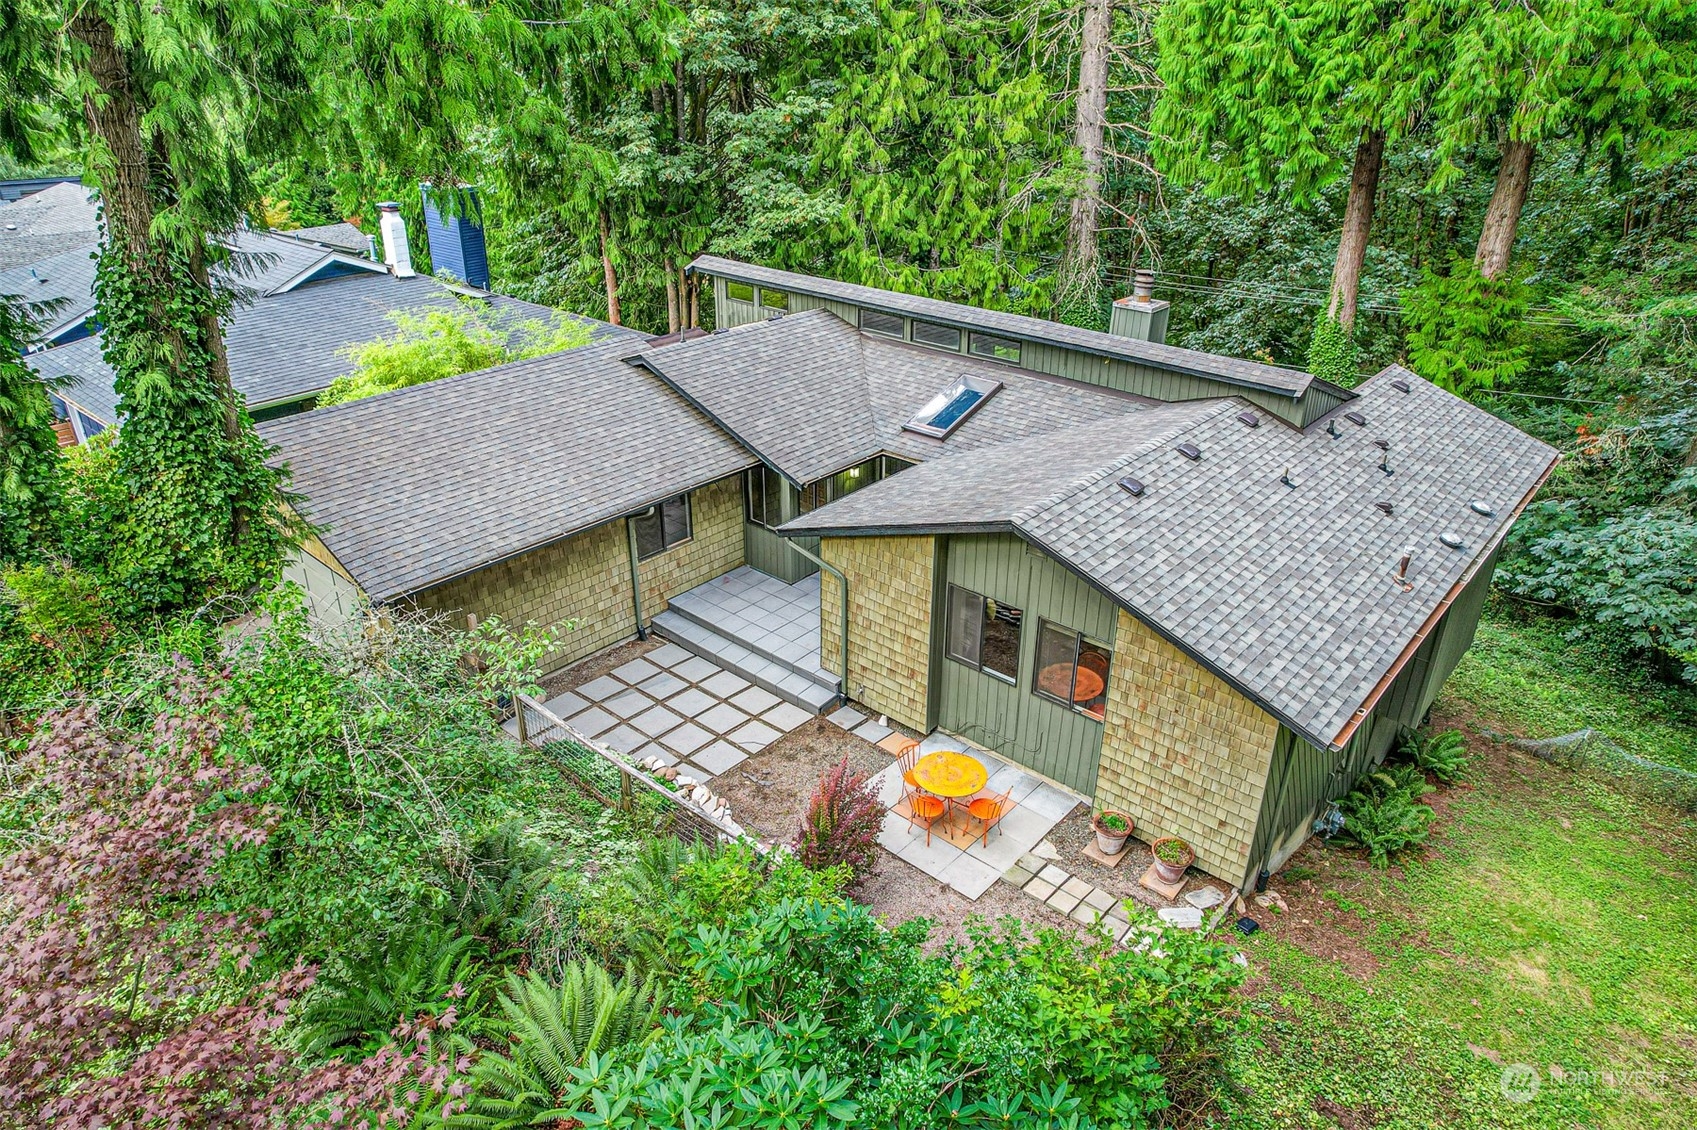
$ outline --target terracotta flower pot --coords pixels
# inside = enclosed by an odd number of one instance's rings
[[[1106,856],[1114,856],[1123,850],[1125,842],[1135,827],[1135,821],[1127,814],[1114,810],[1105,809],[1093,818],[1092,825],[1096,838],[1096,845],[1099,852]],[[1117,817],[1124,825],[1117,830],[1108,826],[1103,822],[1109,817]]]
[[[1182,880],[1185,872],[1196,857],[1194,851],[1183,839],[1168,836],[1157,839],[1151,845],[1157,877],[1164,883],[1176,883]],[[1182,849],[1182,859],[1175,861],[1163,858],[1163,848],[1171,856],[1173,844]]]

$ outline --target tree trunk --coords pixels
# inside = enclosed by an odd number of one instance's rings
[[[1327,316],[1341,325],[1346,332],[1353,332],[1361,275],[1369,242],[1386,136],[1384,130],[1368,130],[1362,134],[1355,156],[1349,192],[1331,284]]]
[[[1475,263],[1484,279],[1495,280],[1507,270],[1516,236],[1519,218],[1528,194],[1531,168],[1535,148],[1533,142],[1508,139],[1502,144],[1502,157],[1493,194],[1487,209],[1475,257]]]
[[[600,245],[608,312],[608,321],[614,325],[621,325],[618,289],[617,280],[611,256],[611,242],[610,219],[607,211],[604,206],[599,212],[600,230]]]
[[[663,258],[663,266],[665,282],[668,324],[668,333],[678,333],[680,326],[678,276],[674,268],[672,256],[668,255]]]
[[[1072,202],[1061,281],[1063,293],[1093,282],[1099,273],[1098,235],[1107,99],[1107,76],[1112,27],[1113,0],[1086,0],[1080,43],[1078,91],[1076,98],[1073,142],[1083,159],[1083,180]]]

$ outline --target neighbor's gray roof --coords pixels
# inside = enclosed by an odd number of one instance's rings
[[[65,182],[47,188],[16,201],[0,204],[0,270],[26,265],[95,242],[98,237],[98,207],[90,198],[92,190],[77,183]]]
[[[218,273],[225,284],[232,284],[242,298],[269,296],[309,283],[313,276],[331,267],[343,274],[387,274],[386,267],[367,258],[285,237],[281,233],[236,231],[222,239],[232,252],[230,258],[220,265]]]
[[[786,290],[967,329],[976,329],[1025,341],[1043,343],[1267,391],[1295,398],[1305,391],[1313,379],[1309,373],[1079,328],[1056,322],[758,266],[716,256],[700,256],[688,268],[707,275]]]
[[[85,240],[81,245],[27,264],[0,270],[0,295],[18,298],[32,304],[52,304],[52,309],[40,311],[31,318],[38,331],[38,340],[48,341],[85,320],[93,313],[97,246]]]
[[[335,556],[376,602],[401,597],[635,511],[753,464],[750,454],[654,376],[623,363],[628,342],[607,341],[263,423],[260,432],[293,468],[292,488],[307,496],[306,515],[327,527],[321,537]]]
[[[425,275],[399,280],[385,273],[353,275],[310,284],[233,308],[226,327],[226,343],[233,383],[252,406],[281,403],[315,394],[352,369],[348,347],[393,334],[392,312],[455,309],[464,301],[488,303],[498,327],[555,317],[553,309],[502,296],[471,299]],[[75,382],[61,393],[107,424],[117,422],[112,374],[101,359],[98,339],[89,339],[31,355],[29,362],[45,375],[71,375]],[[573,314],[557,313],[560,317],[589,322],[597,337],[638,338],[629,331]]]
[[[793,482],[805,484],[887,451],[919,462],[958,451],[1139,411],[1151,402],[1104,388],[864,334],[827,310],[816,310],[751,324],[633,355],[632,360],[652,369]],[[925,403],[967,372],[1003,382],[1003,387],[944,441],[903,430],[903,426]]]
[[[1237,418],[1249,406],[1236,400],[1216,401],[1188,424],[1152,441],[1138,434],[1119,447],[1105,447],[1097,468],[1044,498],[1022,491],[1008,527],[1063,561],[1318,746],[1331,744],[1459,580],[1483,561],[1556,457],[1553,448],[1410,373],[1393,367],[1364,383],[1349,408],[1367,419],[1364,427],[1334,416],[1339,436],[1316,424],[1301,433],[1266,419],[1252,430]],[[1002,456],[993,448],[896,475],[806,517],[807,532],[831,531],[839,515],[861,527],[920,529],[948,507],[947,491],[929,489],[952,480],[964,505],[972,505],[1000,471],[971,465]],[[1405,593],[1392,580],[1398,557],[1411,551],[1413,589]],[[1145,495],[1135,498],[1116,484],[1127,475],[1145,483]],[[1175,449],[1185,441],[1201,448],[1201,461],[1191,461]],[[910,519],[905,491],[910,483],[923,493]],[[1380,438],[1389,441],[1390,476],[1381,471]],[[1464,549],[1450,549],[1438,539],[1447,531],[1462,538]],[[1475,499],[1494,510],[1488,518],[1469,509]],[[1383,500],[1393,506],[1390,517],[1375,508]],[[1280,481],[1288,467],[1294,488]]]
[[[330,224],[306,227],[285,231],[275,231],[271,233],[287,238],[314,242],[356,253],[366,253],[370,248],[370,238],[352,223],[342,221]]]

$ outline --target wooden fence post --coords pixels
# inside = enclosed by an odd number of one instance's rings
[[[521,746],[529,745],[527,727],[523,702],[517,687],[515,686],[512,692],[512,698],[515,710],[515,715],[517,736]]]
[[[634,806],[633,784],[630,773],[621,768],[620,773],[620,811],[630,812]]]

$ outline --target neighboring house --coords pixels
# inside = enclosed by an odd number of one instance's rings
[[[281,237],[276,233],[241,233],[233,241],[238,254],[220,274],[221,282],[243,296],[228,316],[225,341],[233,382],[257,420],[308,409],[335,378],[353,370],[348,348],[393,334],[392,313],[455,309],[466,301],[487,305],[497,326],[556,317],[553,309],[502,296],[470,291],[423,275],[397,279],[380,263],[323,245]],[[118,422],[113,376],[101,356],[100,337],[96,335],[29,356],[31,365],[45,377],[69,379],[70,384],[55,391],[56,400],[80,441]],[[603,335],[615,328],[593,323]]]
[[[45,187],[0,204],[0,272],[28,265],[71,250],[93,244],[98,238],[98,209],[91,190],[73,180],[49,182]],[[20,182],[25,185],[38,182]]]
[[[1555,462],[1554,450],[1408,372],[1393,367],[1349,391],[1296,372],[1164,345],[1165,306],[1142,293],[1116,306],[1111,334],[709,258],[690,268],[712,276],[719,331],[686,340],[608,342],[266,424],[322,532],[293,570],[320,604],[407,604],[516,622],[578,620],[557,662],[571,662],[652,627],[798,703],[825,706],[818,682],[917,730],[958,733],[1094,801],[1130,811],[1143,835],[1183,835],[1206,872],[1243,884],[1296,848],[1319,813],[1421,718],[1471,640],[1503,536]],[[806,656],[748,601],[771,586],[818,600],[818,630]],[[725,585],[725,574],[747,566],[778,580]]]

